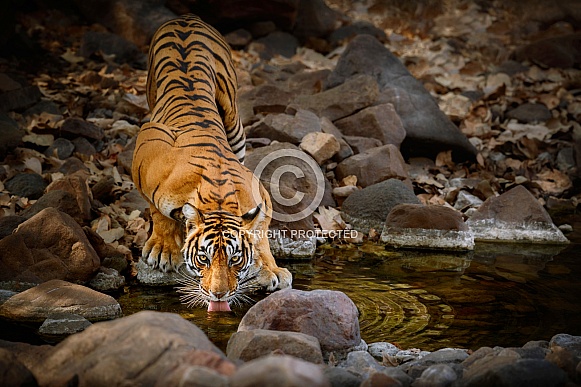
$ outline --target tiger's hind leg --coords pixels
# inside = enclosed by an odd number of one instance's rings
[[[158,268],[164,272],[175,271],[183,264],[183,257],[181,251],[181,247],[183,243],[181,226],[178,222],[161,214],[152,204],[150,207],[153,223],[153,228],[151,236],[145,243],[142,253],[142,260],[148,264],[151,268]]]

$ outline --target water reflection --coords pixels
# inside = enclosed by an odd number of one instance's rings
[[[405,348],[415,347],[430,350],[447,347],[477,348],[483,346],[521,346],[529,340],[548,339],[557,332],[581,335],[581,310],[580,285],[581,263],[576,261],[579,249],[578,245],[557,248],[552,247],[478,244],[474,252],[463,254],[449,254],[400,250],[387,250],[381,245],[366,244],[362,246],[326,246],[319,249],[316,260],[285,264],[294,273],[294,287],[301,290],[330,289],[343,291],[354,301],[360,312],[360,323],[363,337],[367,342],[386,341],[396,343]],[[236,309],[232,313],[208,314],[202,309],[189,309],[180,304],[178,296],[172,288],[158,289],[131,286],[119,300],[126,315],[145,309],[151,309],[178,313],[196,324],[220,347],[224,349],[228,339],[249,307]],[[265,295],[255,295],[257,301]]]

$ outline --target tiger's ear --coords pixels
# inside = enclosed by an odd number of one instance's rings
[[[243,220],[242,225],[243,229],[248,230],[254,230],[258,229],[261,224],[264,220],[266,216],[266,214],[262,207],[263,202],[256,207],[252,209],[245,214],[241,216],[242,220]]]
[[[181,215],[186,224],[190,226],[199,227],[204,223],[204,218],[202,213],[189,203],[185,203],[181,211]]]

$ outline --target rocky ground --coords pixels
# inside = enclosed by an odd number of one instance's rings
[[[271,2],[272,10],[251,14],[246,8],[209,6],[199,12],[222,30],[232,47],[238,73],[240,110],[248,139],[247,166],[255,171],[261,161],[281,152],[295,156],[276,159],[260,176],[267,187],[277,168],[293,165],[306,172],[303,179],[284,174],[278,186],[286,198],[300,190],[306,199],[291,207],[274,202],[274,211],[290,217],[315,203],[313,217],[273,222],[272,247],[278,257],[310,258],[321,241],[356,244],[365,239],[388,245],[470,250],[478,239],[565,243],[571,227],[552,218],[575,213],[579,203],[581,84],[578,13],[572,2],[522,4],[496,1],[399,2],[395,1],[338,2]],[[166,3],[111,2],[73,1],[57,8],[44,2],[16,6],[5,14],[0,65],[0,280],[2,286],[0,314],[6,319],[41,325],[45,337],[82,331],[55,347],[34,347],[4,342],[0,363],[15,371],[4,377],[35,378],[41,385],[98,380],[103,366],[116,368],[113,383],[130,378],[142,384],[164,373],[167,383],[189,382],[203,374],[205,383],[255,384],[255,368],[286,370],[282,375],[297,384],[370,385],[390,383],[396,385],[511,384],[515,374],[551,385],[579,382],[579,338],[559,334],[548,342],[529,343],[521,348],[484,348],[473,353],[459,349],[425,353],[395,349],[385,343],[361,344],[350,300],[341,299],[352,326],[333,329],[332,310],[320,317],[326,332],[315,332],[304,326],[288,328],[298,335],[269,330],[277,324],[253,326],[234,335],[226,357],[203,337],[192,343],[187,336],[196,328],[174,316],[145,313],[89,327],[90,322],[120,317],[117,301],[81,285],[103,292],[118,289],[139,275],[136,263],[150,226],[146,205],[129,177],[135,135],[149,114],[144,95],[146,44],[158,24],[192,6],[186,0]],[[167,330],[177,341],[162,338],[151,344],[152,358],[135,364],[135,368],[102,360],[114,353],[145,353],[135,343],[152,336],[151,329]],[[70,362],[79,345],[109,351],[106,357],[88,353],[82,362]],[[308,310],[321,309],[309,296],[293,300]],[[273,352],[303,358],[279,357],[253,358]],[[40,295],[49,293],[61,295],[47,303]],[[280,292],[265,299],[281,305]],[[329,347],[326,339],[348,341]],[[48,369],[63,371],[48,380]],[[122,339],[104,342],[104,336]]]

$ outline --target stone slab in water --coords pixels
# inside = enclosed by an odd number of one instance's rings
[[[64,312],[77,314],[91,321],[98,321],[116,318],[121,316],[121,308],[118,302],[112,297],[85,287],[60,280],[50,280],[35,287],[13,296],[0,306],[0,316],[10,321],[41,323],[51,314],[57,312]]]
[[[526,188],[519,185],[497,197],[489,197],[473,216],[466,222],[472,230],[476,241],[521,242],[550,243],[570,243],[564,235],[554,224],[550,216],[544,208]]]
[[[433,205],[411,204],[399,204],[393,208],[387,217],[381,236],[381,242],[394,247],[406,247],[451,250],[474,250],[474,236],[468,227],[464,222],[460,213],[451,208]]]
[[[269,241],[272,254],[277,258],[293,258],[310,259],[314,257],[316,249],[316,238],[314,235],[310,237],[296,239],[281,236],[269,238]]]
[[[93,324],[82,316],[70,313],[51,313],[39,328],[38,333],[46,342],[59,342],[68,336],[82,331]]]
[[[156,268],[157,269],[152,268],[140,259],[135,265],[137,272],[137,280],[141,283],[145,285],[158,286],[170,286],[178,284],[178,280],[182,276],[176,272],[170,272],[166,273]]]

